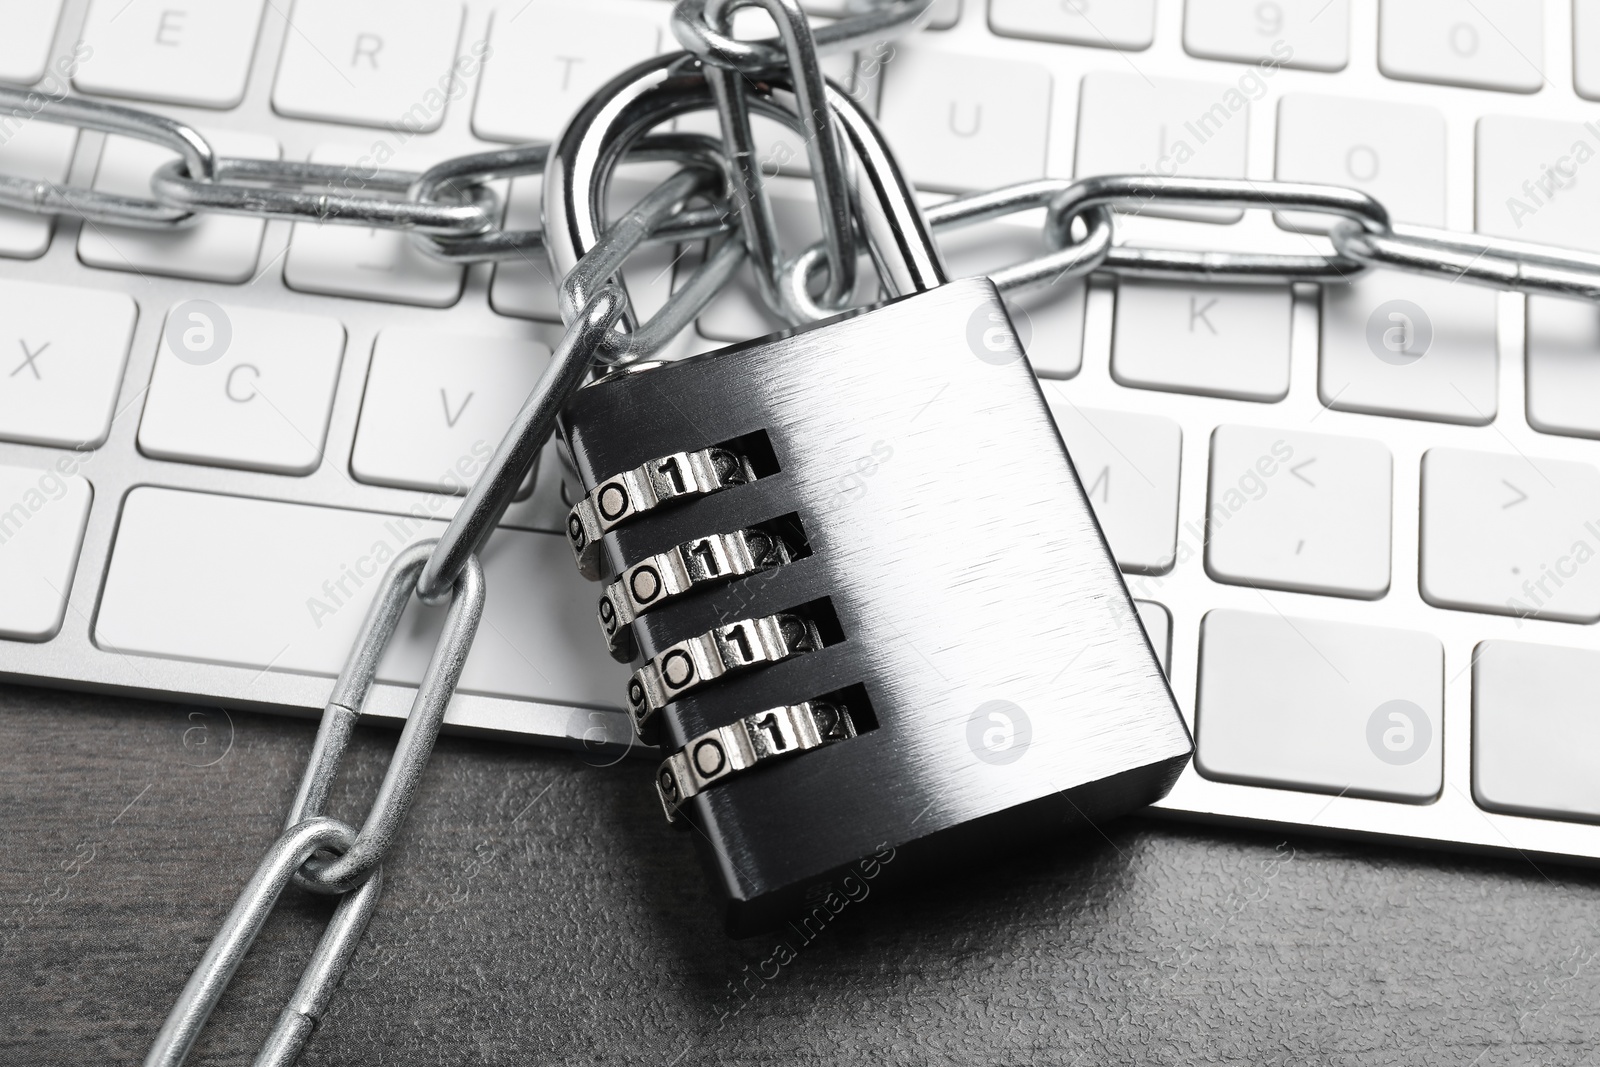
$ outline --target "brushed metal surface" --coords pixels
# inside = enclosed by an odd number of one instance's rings
[[[1165,794],[1191,750],[1186,729],[1020,347],[998,353],[974,340],[1002,307],[991,283],[981,278],[944,286],[832,324],[615,378],[585,388],[569,409],[568,433],[584,486],[655,456],[765,430],[778,457],[779,473],[618,527],[604,541],[609,572],[693,536],[796,512],[807,534],[811,556],[644,615],[634,626],[644,655],[733,619],[770,614],[828,596],[845,636],[831,647],[704,686],[663,713],[670,747],[760,708],[792,704],[850,684],[865,684],[879,727],[859,736],[725,781],[686,805],[737,930],[753,928],[814,880],[886,845],[899,849],[978,825],[997,842],[1014,836],[999,814],[1039,821],[1029,806],[1065,792],[1091,821]],[[975,740],[973,722],[994,701],[1004,701],[1016,725],[1013,747],[998,758]]]

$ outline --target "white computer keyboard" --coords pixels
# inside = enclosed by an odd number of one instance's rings
[[[1600,445],[1600,309],[1375,272],[1338,287],[1216,286],[1095,278],[1016,301],[1019,329],[1198,743],[1198,757],[1162,808],[1171,812],[1575,858],[1600,858]],[[216,217],[178,235],[0,217],[0,432],[0,671],[13,678],[263,708],[319,708],[386,559],[447,520],[541,367],[559,327],[544,263],[459,268],[429,261],[394,233]],[[1399,220],[1600,251],[1600,0],[942,0],[926,33],[828,66],[873,106],[928,200],[1044,175],[1147,172],[1354,183],[1378,196]],[[196,124],[224,152],[411,168],[500,142],[551,139],[572,106],[611,74],[672,45],[666,0],[296,0],[189,0],[40,0],[5,8],[0,80],[34,85],[77,54],[76,90],[152,105]],[[575,745],[629,737],[618,703],[626,669],[610,662],[563,542],[559,465],[550,456],[487,550],[488,612],[448,721],[455,728]],[[136,142],[21,120],[0,126],[0,171],[136,194],[164,153]],[[1319,247],[1315,219],[1153,214],[1120,223],[1133,243],[1293,252]],[[764,129],[779,223],[795,249],[815,236],[800,145]],[[974,274],[1028,254],[1037,220],[1025,216],[947,237],[953,274]],[[417,611],[384,664],[372,709],[403,715],[436,621]],[[680,352],[756,336],[776,326],[745,285],[718,298]],[[230,334],[224,356],[200,368],[177,354],[194,300],[217,306]],[[636,299],[658,301],[692,258],[661,248],[629,267]],[[508,190],[510,225],[537,218],[537,181]]]

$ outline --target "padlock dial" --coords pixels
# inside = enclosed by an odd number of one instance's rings
[[[591,580],[599,580],[599,546],[601,537],[617,527],[668,503],[690,500],[754,481],[777,471],[763,434],[752,434],[746,438],[704,448],[663,455],[604,479],[572,508],[565,527],[580,573]]]
[[[865,703],[865,691],[856,686],[847,698],[834,694],[795,705],[766,709],[694,738],[663,761],[657,772],[657,791],[669,822],[677,822],[677,812],[685,801],[734,774],[742,773],[770,760],[786,757],[858,736],[858,720],[865,729],[875,724]]]
[[[841,637],[831,606],[825,598],[789,612],[731,622],[663,649],[634,672],[627,689],[629,709],[638,730],[648,741],[654,737],[655,715],[672,701],[728,674],[763,665],[774,664],[808,652],[817,651]]]
[[[720,533],[687,541],[630,566],[617,581],[608,586],[599,598],[597,617],[613,657],[624,663],[632,660],[637,651],[630,626],[641,614],[705,587],[768,570],[810,554],[798,516],[792,514],[775,521],[731,533]]]

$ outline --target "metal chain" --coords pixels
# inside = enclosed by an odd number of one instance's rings
[[[796,325],[835,314],[849,306],[864,237],[850,172],[904,180],[866,111],[820,74],[819,53],[853,50],[913,28],[930,12],[933,0],[857,0],[858,13],[813,31],[795,0],[679,0],[672,31],[707,76],[723,126],[723,141],[687,133],[646,135],[589,174],[589,192],[600,204],[621,161],[671,161],[682,168],[609,226],[558,287],[566,334],[492,459],[442,536],[402,551],[388,571],[323,714],[313,752],[282,834],[267,852],[173,1007],[146,1060],[147,1067],[180,1065],[287,883],[342,898],[302,978],[257,1058],[257,1065],[291,1065],[317,1025],[377,903],[385,857],[404,823],[481,618],[486,592],[478,554],[549,437],[565,402],[596,368],[647,360],[685,328],[747,258],[772,312]],[[1355,189],[1301,183],[1122,174],[1071,181],[1043,179],[958,197],[925,210],[936,232],[1043,208],[1040,254],[987,274],[1003,293],[1022,292],[1095,272],[1212,281],[1337,283],[1376,265],[1508,290],[1600,300],[1600,255],[1392,223],[1383,204]],[[180,155],[153,173],[148,199],[0,175],[0,207],[154,230],[176,229],[213,213],[401,230],[430,256],[460,265],[546,255],[543,232],[504,229],[494,181],[542,174],[551,160],[547,145],[520,146],[456,157],[422,172],[220,157],[192,126],[146,110],[0,86],[0,112],[145,140]],[[383,653],[413,592],[425,604],[449,603],[442,631],[375,801],[359,830],[322,812]],[[1137,248],[1116,244],[1116,217],[1160,204],[1306,212],[1333,217],[1326,253],[1299,255]],[[750,126],[752,108],[785,120],[806,138],[824,240],[787,258],[780,246]],[[703,262],[649,322],[635,323],[618,270],[641,244],[709,240]],[[781,31],[776,39],[744,42],[729,36],[733,12],[748,5],[764,8]],[[774,114],[775,83],[795,102],[789,111]]]
[[[718,195],[732,171],[714,139],[689,135],[663,135],[642,141],[640,155],[680,161],[686,165],[616,221],[564,281],[559,293],[567,330],[539,381],[443,535],[401,551],[385,575],[322,715],[310,759],[280,836],[261,862],[168,1015],[146,1059],[146,1067],[179,1067],[289,881],[313,892],[343,897],[329,926],[256,1060],[258,1067],[289,1067],[314,1031],[377,903],[382,863],[404,824],[479,625],[487,592],[478,555],[551,434],[563,405],[596,366],[628,364],[648,357],[690,323],[743,259],[743,245],[725,240],[652,319],[625,335],[617,332],[628,306],[625,291],[606,281],[640,245],[669,233],[719,232],[690,201]],[[413,592],[422,603],[450,603],[440,637],[418,688],[385,777],[360,831],[324,815],[324,806],[382,658]],[[518,157],[456,161],[459,169],[479,175],[527,165],[530,153]],[[427,190],[433,178],[413,176],[417,187]]]

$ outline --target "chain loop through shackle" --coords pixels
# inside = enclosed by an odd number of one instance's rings
[[[536,143],[446,159],[416,176],[407,192],[408,198],[425,203],[437,202],[443,189],[463,195],[465,188],[496,180],[543,175],[550,146]],[[413,235],[413,241],[429,257],[456,264],[522,259],[531,262],[545,257],[542,229],[492,229],[465,236]],[[647,235],[647,244],[670,244],[707,238],[730,231],[732,225],[729,212],[721,206],[711,206],[681,212]],[[647,138],[630,157],[629,162],[685,162],[685,157],[669,137]]]
[[[824,288],[815,305],[838,313],[852,297],[856,284],[857,254],[850,193],[842,147],[835,133],[812,29],[797,0],[682,0],[674,10],[672,30],[691,52],[707,42],[694,32],[696,26],[710,24],[724,34],[731,29],[735,12],[748,6],[764,10],[777,26],[796,102],[801,134],[810,165],[827,269]],[[763,163],[758,157],[746,84],[751,74],[718,63],[718,55],[709,49],[699,54],[715,99],[725,146],[733,166],[732,198],[764,303],[783,319],[795,325],[813,319],[808,307],[785,298],[785,291],[777,282],[785,263],[771,203],[764,186]]]
[[[596,202],[584,191],[603,186],[605,176],[642,132],[685,114],[717,106],[706,69],[682,56],[661,56],[643,62],[597,91],[575,114],[551,153],[545,187],[546,240],[555,273],[574,271],[603,238]],[[885,290],[892,296],[925,290],[945,282],[945,267],[914,194],[876,123],[852,98],[830,84],[825,91],[838,129],[856,159],[864,182],[855,199],[861,229]],[[748,87],[749,102],[758,113],[798,126],[797,101],[782,77],[770,74],[760,85]]]

